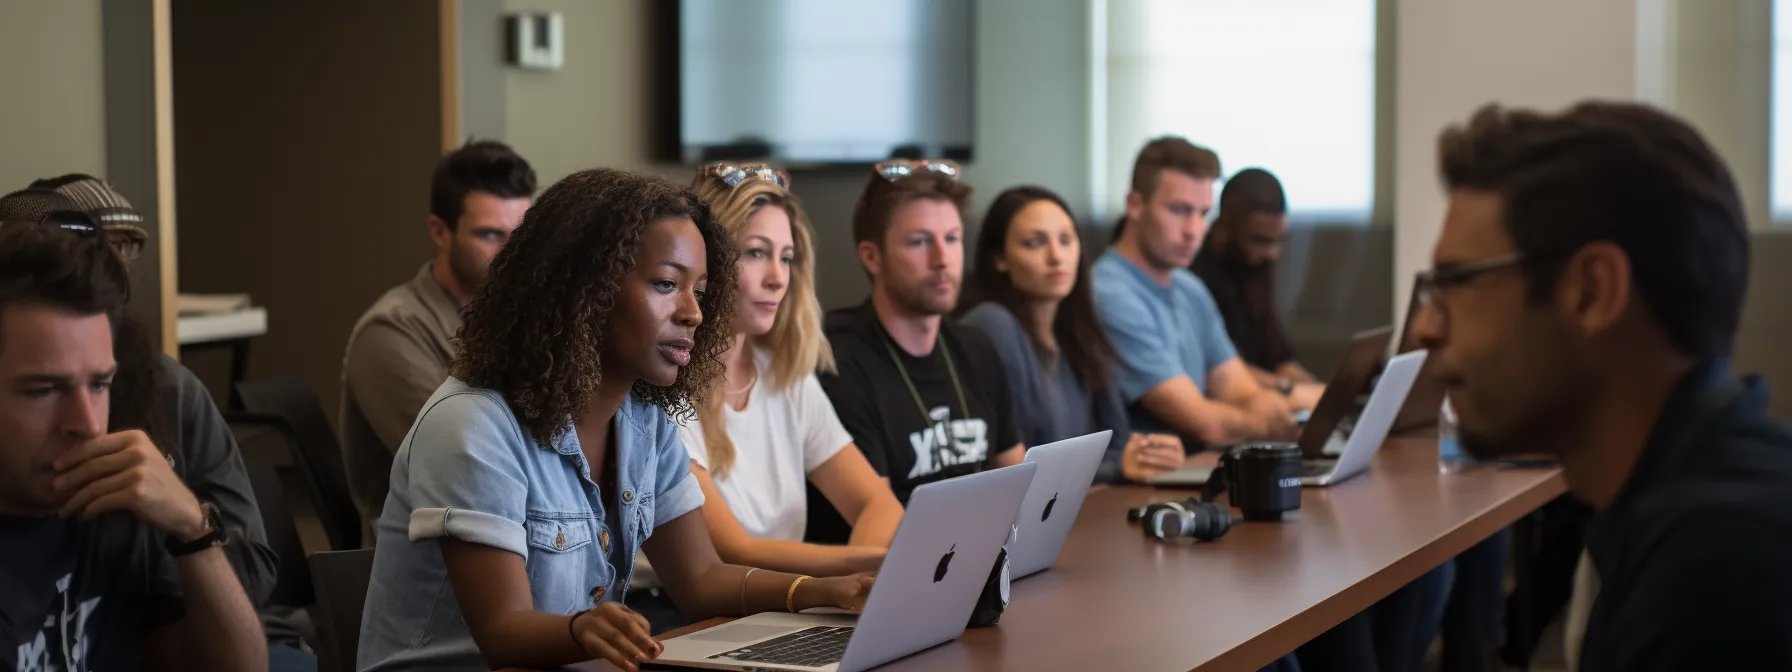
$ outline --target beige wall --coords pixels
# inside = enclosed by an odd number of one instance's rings
[[[602,165],[638,169],[649,166],[648,124],[649,50],[649,0],[503,0],[504,12],[543,11],[561,12],[565,20],[565,59],[563,68],[554,72],[506,68],[502,95],[506,103],[505,140],[533,164],[544,187],[573,172]],[[464,26],[463,30],[500,30],[495,26]],[[665,85],[676,86],[676,80],[666,80]]]
[[[104,174],[107,166],[101,0],[10,0],[0,3],[0,77],[7,99],[0,107],[0,185],[0,193],[20,188],[36,178],[73,172]]]

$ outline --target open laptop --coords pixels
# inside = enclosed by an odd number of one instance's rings
[[[1433,371],[1429,363],[1420,372],[1406,401],[1393,423],[1392,432],[1404,432],[1435,426],[1446,390],[1445,386]],[[1420,309],[1420,296],[1416,278],[1396,352],[1402,354],[1421,349],[1412,331],[1414,320]]]
[[[1111,440],[1112,430],[1103,431],[1029,448],[1024,461],[1038,464],[1037,471],[1019,510],[1015,543],[1010,545],[1010,580],[1021,578],[1045,569],[1055,562],[1066,540]]]
[[[1317,480],[1335,464],[1325,449],[1341,424],[1355,407],[1358,395],[1365,389],[1377,363],[1385,353],[1392,336],[1392,327],[1382,327],[1355,335],[1346,349],[1335,373],[1326,385],[1326,389],[1302,428],[1298,443],[1303,457],[1303,485],[1323,485]],[[1151,485],[1171,487],[1196,487],[1205,485],[1213,469],[1204,467],[1189,467],[1164,474],[1151,481]]]
[[[649,665],[728,670],[794,670],[818,672],[858,672],[957,638],[965,628],[1039,465],[1027,463],[922,485],[912,492],[907,509],[861,615],[762,613],[663,642],[665,651]]]
[[[1336,459],[1331,461],[1330,469],[1322,469],[1325,460],[1313,461],[1303,460],[1302,485],[1327,486],[1341,482],[1367,470],[1373,458],[1387,437],[1395,416],[1405,401],[1428,356],[1428,351],[1419,350],[1396,356],[1389,361],[1361,413],[1357,417]],[[1339,441],[1339,436],[1332,436],[1327,442]]]

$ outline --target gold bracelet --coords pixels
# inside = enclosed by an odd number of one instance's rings
[[[741,615],[748,615],[747,600],[747,593],[749,580],[753,573],[760,571],[759,568],[749,568],[747,572],[743,575],[740,591]]]
[[[794,606],[794,596],[797,589],[803,582],[811,579],[812,577],[803,574],[793,581],[787,593],[787,599],[786,603],[787,611],[793,613],[797,611]]]

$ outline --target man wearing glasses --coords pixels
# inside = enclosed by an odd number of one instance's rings
[[[1587,624],[1579,670],[1792,669],[1792,579],[1784,565],[1792,555],[1792,434],[1764,416],[1768,391],[1758,376],[1737,380],[1728,368],[1749,274],[1749,237],[1738,191],[1726,166],[1696,131],[1650,106],[1588,102],[1556,115],[1487,106],[1440,138],[1440,167],[1450,200],[1430,272],[1420,278],[1421,305],[1412,325],[1458,415],[1462,447],[1480,459],[1537,451],[1560,457],[1570,492],[1595,508],[1586,546],[1602,585]]]
[[[460,312],[486,278],[490,264],[531,205],[537,178],[530,164],[502,142],[472,141],[439,159],[431,181],[428,232],[437,253],[408,281],[387,291],[358,320],[348,340],[342,371],[340,436],[347,478],[356,504],[368,524],[377,519],[387,496],[393,457],[426,401],[446,379],[454,351],[451,340],[462,326]]]
[[[55,191],[25,190],[0,199],[0,545],[0,637],[0,668],[20,670],[101,670],[138,668],[140,660],[159,670],[215,669],[268,670],[268,646],[238,575],[262,571],[271,584],[271,554],[236,536],[244,530],[225,520],[227,506],[259,535],[259,520],[245,483],[189,487],[182,476],[201,482],[215,465],[180,470],[192,455],[208,455],[209,449],[168,452],[170,446],[186,447],[186,421],[153,399],[159,358],[147,333],[123,318],[129,283],[123,260],[100,237],[119,240]],[[239,478],[243,468],[233,453],[226,456]]]

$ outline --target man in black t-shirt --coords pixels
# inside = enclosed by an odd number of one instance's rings
[[[1585,543],[1600,585],[1585,627],[1579,671],[1792,670],[1792,504],[1792,431],[1766,417],[1768,390],[1757,376],[1738,380],[1729,367],[1749,280],[1749,226],[1738,188],[1722,158],[1690,125],[1655,108],[1629,103],[1588,102],[1555,114],[1488,106],[1440,135],[1438,163],[1450,200],[1433,253],[1433,268],[1418,277],[1419,306],[1409,328],[1430,354],[1427,365],[1447,386],[1462,449],[1480,460],[1540,452],[1559,458],[1568,492],[1594,508]]]
[[[1024,452],[1012,416],[1007,386],[992,347],[976,333],[956,328],[946,316],[955,307],[963,273],[962,212],[971,188],[957,180],[957,166],[945,161],[890,161],[877,166],[853,211],[853,227],[860,260],[872,280],[872,297],[859,307],[835,311],[826,318],[825,329],[837,363],[837,372],[818,376],[840,419],[874,469],[887,478],[896,497],[905,504],[913,489],[922,484],[1021,462]],[[831,506],[811,489],[809,540],[845,542],[850,531]]]
[[[254,611],[222,549],[229,540],[219,512],[184,485],[155,440],[167,427],[155,411],[152,385],[121,385],[115,398],[113,383],[158,366],[154,348],[135,329],[121,329],[128,282],[122,260],[102,241],[103,231],[86,215],[68,210],[31,218],[9,209],[0,220],[0,549],[0,616],[0,670],[73,670],[190,669],[267,670],[267,645]]]

